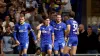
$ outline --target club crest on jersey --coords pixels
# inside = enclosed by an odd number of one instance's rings
[[[61,28],[61,26],[58,27]]]

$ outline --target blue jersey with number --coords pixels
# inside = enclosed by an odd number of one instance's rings
[[[77,37],[78,24],[73,18],[71,18],[65,22],[67,23],[65,24],[70,25],[71,28],[70,29],[69,37]]]
[[[66,24],[62,22],[61,23],[57,23],[53,24],[54,30],[55,40],[60,41],[64,41],[64,39],[65,35],[64,37],[65,33],[64,35],[66,28]]]
[[[52,44],[52,34],[54,34],[54,30],[52,26],[49,25],[49,26],[42,25],[40,28],[41,34],[41,43],[44,44]]]

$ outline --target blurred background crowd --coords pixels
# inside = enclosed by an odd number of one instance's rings
[[[17,47],[15,47],[13,46],[14,42],[12,38],[13,37],[12,34],[14,25],[19,21],[19,17],[22,15],[25,15],[26,22],[30,23],[32,27],[35,32],[36,36],[37,34],[38,26],[42,23],[43,17],[43,16],[47,16],[48,17],[52,20],[54,20],[56,17],[56,13],[58,13],[62,15],[62,20],[66,19],[69,12],[73,10],[77,15],[76,8],[77,10],[77,6],[73,3],[77,0],[51,0],[0,0],[0,39],[1,39],[0,43],[1,43],[0,45],[3,46],[3,52],[8,53],[12,53],[16,54],[18,53],[17,51]],[[99,26],[93,25],[95,26],[88,26],[88,27],[84,25],[79,23],[80,24],[79,27],[79,31],[80,31],[78,39],[79,39],[77,53],[79,54],[88,53],[93,54],[100,53],[100,31]],[[30,42],[28,52],[28,54],[32,54],[35,53],[37,49],[37,45],[34,44],[33,40],[31,40],[32,39],[30,35],[30,38]],[[2,35],[3,37],[1,40]]]

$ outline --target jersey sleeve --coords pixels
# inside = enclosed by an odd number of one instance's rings
[[[51,33],[54,34],[54,28],[52,27]]]
[[[36,36],[33,30],[30,25],[29,23],[28,26],[28,31],[29,29],[31,36],[32,34],[33,39],[36,40]]]
[[[18,29],[17,26],[18,28],[17,23],[14,27],[14,28],[13,36],[14,40],[17,40],[17,36],[16,38]]]
[[[66,23],[66,25],[70,25],[70,20],[67,20]]]

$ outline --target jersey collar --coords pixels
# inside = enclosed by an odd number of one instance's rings
[[[25,22],[19,24],[21,24],[21,25],[25,24]]]
[[[71,18],[69,19],[73,19],[75,18]]]

